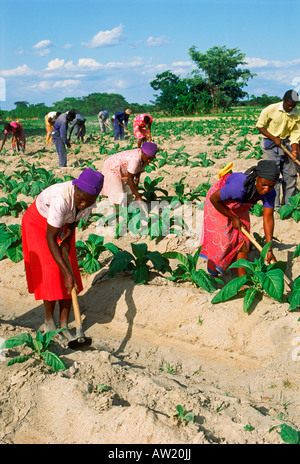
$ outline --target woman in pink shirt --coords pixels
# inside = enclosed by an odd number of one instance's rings
[[[133,123],[134,135],[138,140],[138,148],[140,148],[143,142],[146,142],[147,140],[152,141],[151,132],[151,126],[153,122],[153,118],[150,115],[146,114],[140,114],[135,117]]]
[[[145,142],[141,149],[136,149],[123,151],[110,156],[105,160],[102,171],[104,178],[104,183],[101,195],[108,197],[110,201],[116,205],[124,204],[126,199],[127,194],[132,192],[135,196],[137,201],[143,201],[138,191],[138,185],[141,172],[143,172],[147,164],[149,164],[155,157],[157,150],[157,145],[151,142]]]
[[[21,150],[23,154],[25,151],[25,145],[26,141],[23,126],[18,122],[13,122],[9,123],[5,123],[4,128],[4,135],[1,146],[0,151],[1,153],[4,146],[7,136],[8,132],[12,134],[12,146],[14,151],[18,151],[19,152]]]

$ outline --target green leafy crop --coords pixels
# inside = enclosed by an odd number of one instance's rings
[[[244,295],[244,303],[243,308],[244,312],[248,312],[253,302],[256,295],[265,293],[271,297],[281,302],[284,289],[284,273],[287,264],[279,261],[269,265],[265,264],[266,255],[271,244],[270,242],[264,246],[259,259],[255,259],[253,263],[243,259],[238,260],[229,267],[228,269],[242,267],[246,270],[246,275],[235,278],[226,284],[212,300],[212,303],[219,303],[227,300],[235,296],[241,289],[245,285],[249,285]]]
[[[25,344],[29,348],[33,351],[29,355],[19,356],[16,357],[7,362],[7,366],[9,366],[18,363],[22,363],[32,358],[35,358],[43,362],[50,367],[55,371],[63,370],[67,369],[65,365],[58,355],[48,350],[49,345],[52,341],[53,336],[66,329],[60,329],[56,330],[47,332],[43,335],[39,330],[37,333],[36,338],[34,338],[28,333],[20,334],[12,337],[6,340],[1,344],[0,349],[8,349]]]

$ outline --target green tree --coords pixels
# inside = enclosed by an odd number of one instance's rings
[[[197,104],[199,100],[200,86],[200,79],[182,79],[170,71],[166,71],[155,76],[155,78],[150,84],[153,89],[162,92],[158,95],[155,95],[156,99],[155,104],[160,109],[167,112],[177,114],[190,114],[195,112]]]
[[[241,52],[238,48],[230,49],[223,46],[214,46],[205,53],[200,53],[193,45],[189,50],[189,54],[191,58],[195,63],[198,69],[194,73],[195,77],[204,79],[207,84],[211,97],[214,112],[217,112],[220,106],[225,110],[228,106],[239,99],[243,98],[248,94],[241,89],[246,86],[249,79],[256,76],[243,66],[246,65],[245,54]]]

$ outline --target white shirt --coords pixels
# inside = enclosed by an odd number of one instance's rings
[[[45,117],[46,118],[51,118],[54,122],[56,119],[56,112],[52,111],[53,112],[49,112]]]
[[[80,210],[76,216],[76,207],[74,201],[74,186],[71,181],[64,182],[55,184],[47,188],[39,194],[36,200],[36,206],[39,213],[45,218],[47,218],[47,223],[53,227],[60,228],[67,223],[70,224],[83,218],[87,221],[92,209],[96,207],[96,203],[89,207],[81,211]]]

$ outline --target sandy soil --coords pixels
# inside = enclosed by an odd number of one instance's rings
[[[243,301],[240,297],[216,306],[211,303],[212,295],[187,283],[175,284],[154,273],[147,285],[135,285],[131,275],[120,275],[108,280],[107,271],[111,254],[99,255],[103,268],[93,275],[83,274],[84,291],[79,297],[85,333],[93,339],[91,349],[83,351],[74,351],[63,345],[58,345],[52,349],[61,356],[69,369],[54,373],[35,360],[7,367],[6,363],[9,358],[27,350],[16,348],[0,359],[0,443],[29,444],[92,444],[252,444],[283,443],[279,428],[269,432],[272,427],[285,423],[300,431],[299,372],[299,312],[289,312],[289,303],[280,303],[267,297],[257,302],[249,313],[243,313]],[[27,331],[33,335],[43,327],[44,315],[42,304],[28,294],[23,264],[4,259],[0,263],[0,337],[4,339]],[[255,160],[237,156],[235,145],[230,147],[226,158],[215,159],[211,156],[221,147],[209,145],[209,138],[198,135],[181,140],[169,139],[160,144],[170,153],[182,145],[193,156],[206,151],[216,163],[208,168],[189,168],[168,166],[149,174],[152,179],[158,175],[165,176],[160,185],[173,192],[172,184],[185,175],[191,190],[209,179],[216,180],[218,171],[228,162],[234,161],[234,171],[239,171],[256,164]],[[281,221],[277,213],[275,231],[275,253],[277,258],[288,262],[287,274],[292,280],[299,275],[300,259],[296,259],[291,267],[291,256],[299,242],[299,226],[291,219]],[[160,240],[150,240],[140,236],[105,237],[105,242],[111,241],[131,252],[130,242],[147,242],[149,250],[195,252],[201,231],[197,230],[194,234],[181,236],[170,235]],[[54,146],[44,146],[44,137],[38,136],[28,139],[25,160],[50,169],[58,178],[68,173],[76,177],[82,169],[74,165],[75,157],[70,153],[68,168],[58,168],[58,161]],[[86,142],[77,156],[82,160],[93,160],[99,149],[96,141]],[[180,426],[174,417],[177,404],[194,413],[195,420]],[[18,168],[20,157],[11,155],[11,148],[7,142],[8,153],[4,160],[12,162],[4,169],[8,175]],[[262,220],[251,214],[252,231],[263,235]],[[83,231],[78,229],[76,238],[85,240],[91,233],[98,233],[94,224]],[[20,223],[22,219],[5,216],[0,219],[7,224]],[[105,159],[103,155],[93,163],[100,171]],[[104,392],[96,392],[100,383],[108,387]],[[18,198],[30,203],[33,199],[19,194]],[[71,330],[75,334],[73,314],[70,321]],[[259,138],[252,134],[249,138],[254,144]],[[250,259],[257,256],[257,251],[252,249]],[[199,259],[199,265],[205,269],[205,262]],[[127,139],[119,143],[122,147],[128,144]],[[232,277],[224,274],[225,282]],[[33,157],[40,151],[40,158]],[[223,144],[229,138],[225,134]],[[289,295],[288,286],[284,294]]]

